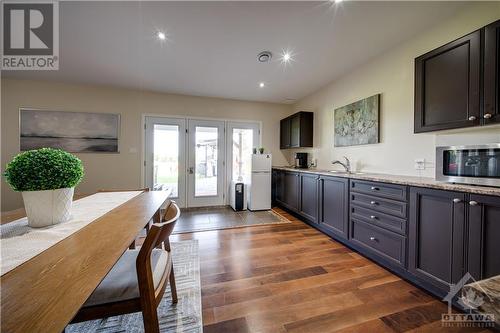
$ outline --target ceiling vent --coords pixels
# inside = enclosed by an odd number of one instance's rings
[[[260,52],[257,57],[258,61],[263,63],[268,62],[270,61],[272,57],[272,53],[269,51],[262,51],[264,52]]]

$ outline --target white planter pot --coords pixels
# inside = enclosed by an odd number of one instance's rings
[[[72,205],[74,190],[74,188],[62,188],[62,189],[38,191],[26,191],[22,192],[23,199],[29,226],[31,227],[38,228],[45,227],[67,221],[70,217],[70,213]]]

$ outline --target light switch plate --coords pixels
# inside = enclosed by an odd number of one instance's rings
[[[418,170],[425,170],[425,159],[415,159],[415,169]]]

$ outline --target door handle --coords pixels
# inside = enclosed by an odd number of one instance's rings
[[[189,174],[193,174],[194,172],[194,168],[193,167],[189,167],[187,170]]]

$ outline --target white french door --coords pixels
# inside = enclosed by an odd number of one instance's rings
[[[189,207],[195,207],[223,205],[225,200],[224,189],[224,183],[225,131],[224,133],[225,125],[224,121],[188,119],[188,143],[187,184],[188,188],[187,193],[187,201]]]
[[[186,120],[181,118],[151,117],[146,117],[145,120],[146,129],[145,134],[145,184],[153,190],[165,190],[170,187],[172,191],[171,198],[177,202],[182,208],[186,206],[186,125]]]
[[[182,207],[194,207],[224,205],[227,201],[225,195],[228,191],[232,179],[250,183],[252,149],[260,147],[260,123],[211,120],[145,116],[145,160],[144,167],[145,185],[154,190],[161,190],[172,189],[172,198]]]
[[[260,124],[253,122],[227,122],[227,145],[226,143],[227,161],[228,161],[226,170],[227,178],[227,187],[228,191],[232,180],[242,182],[249,184],[251,180],[251,171],[253,148],[259,148],[261,144],[260,133]]]

